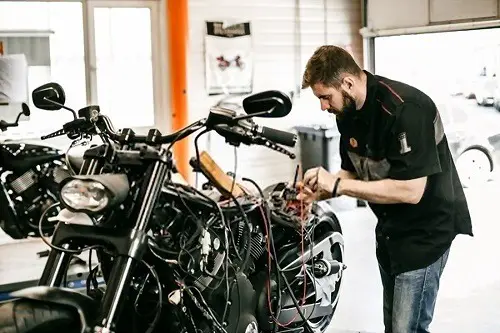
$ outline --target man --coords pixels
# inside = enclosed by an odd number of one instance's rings
[[[453,240],[457,234],[473,235],[467,202],[454,164],[436,105],[427,95],[412,86],[370,73],[361,69],[349,53],[340,47],[330,46],[319,47],[308,61],[303,78],[303,88],[310,87],[320,101],[322,110],[335,114],[340,136],[341,170],[332,175],[321,167],[307,170],[302,181],[304,188],[299,198],[308,202],[346,195],[367,201],[378,219],[376,228],[377,254],[383,287],[383,307],[385,332],[398,333],[429,332],[429,326],[432,320],[441,275]]]

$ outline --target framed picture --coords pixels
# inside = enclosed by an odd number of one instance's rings
[[[247,94],[252,93],[253,87],[253,56],[251,31],[249,22],[226,25],[222,22],[206,21],[205,51],[206,79],[206,88],[209,95],[228,94]]]

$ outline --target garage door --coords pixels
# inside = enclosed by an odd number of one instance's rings
[[[366,0],[366,27],[361,31],[364,37],[384,35],[394,35],[438,31],[445,31],[498,26],[499,10],[500,2],[498,0],[385,0]]]

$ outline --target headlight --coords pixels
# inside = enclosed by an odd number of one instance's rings
[[[72,179],[62,186],[60,193],[61,200],[66,207],[71,210],[76,211],[99,212],[107,206],[110,200],[110,194],[104,185],[97,181],[91,180]]]

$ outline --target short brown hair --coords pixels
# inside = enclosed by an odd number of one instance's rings
[[[358,76],[361,74],[362,70],[350,54],[343,48],[332,45],[325,45],[316,49],[316,50],[307,63],[302,82],[302,89],[310,87],[318,83],[331,87],[339,88],[344,74],[348,73],[354,75]]]

